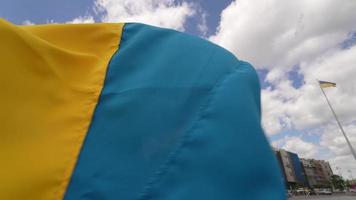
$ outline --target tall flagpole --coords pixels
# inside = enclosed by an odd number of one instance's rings
[[[323,93],[326,100],[334,116],[341,131],[347,143],[354,158],[356,161],[356,153],[347,136],[337,116],[327,97],[325,92],[318,82],[319,86],[322,91],[322,93]]]

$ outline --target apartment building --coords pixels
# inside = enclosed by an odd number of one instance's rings
[[[307,178],[311,187],[318,186],[325,186],[330,185],[330,179],[333,174],[332,170],[330,166],[329,162],[323,160],[307,159],[301,159],[304,168],[306,173]]]
[[[283,175],[284,180],[286,184],[287,188],[306,187],[316,187],[329,186],[331,177],[333,173],[331,168],[329,162],[323,160],[309,159],[300,158],[296,153],[290,152],[282,149],[272,148],[278,161]]]
[[[279,162],[286,186],[289,188],[300,187],[308,187],[309,185],[305,175],[305,172],[302,164],[297,154],[290,152],[287,151],[283,149],[277,149],[273,148],[274,152]]]

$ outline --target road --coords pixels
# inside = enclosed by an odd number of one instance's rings
[[[291,198],[288,199],[291,200],[309,200],[307,199],[314,200],[356,200],[356,196],[346,195],[324,195],[316,196],[312,195],[314,196],[299,196]]]

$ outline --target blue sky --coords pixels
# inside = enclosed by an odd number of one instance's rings
[[[36,0],[32,1],[16,0],[0,0],[0,16],[12,22],[12,23],[21,24],[26,20],[28,20],[34,23],[39,24],[47,23],[50,21],[61,23],[69,21],[79,16],[92,15],[99,21],[98,17],[93,10],[94,0],[78,0],[80,1],[64,0],[59,1],[51,0]],[[221,11],[229,5],[233,0],[189,0],[185,2],[194,3],[197,7],[198,13],[200,9],[207,13],[206,18],[208,29],[207,35],[211,35],[214,34],[219,23]],[[186,32],[197,35],[202,35],[197,28],[197,24],[201,22],[201,15],[196,15],[193,17],[189,17],[185,26]],[[184,0],[180,0],[176,2],[181,2]]]
[[[195,3],[199,5],[203,11],[207,13],[207,18],[206,18],[208,29],[208,35],[213,35],[215,32],[217,27],[218,27],[220,19],[220,15],[221,11],[229,5],[232,1],[233,0],[218,0],[220,1],[212,0],[189,0],[189,2]],[[194,34],[201,35],[197,29],[196,30],[196,25],[198,24],[200,19],[195,19],[195,17],[192,17],[188,22],[186,26],[187,28],[187,32]]]
[[[81,15],[88,14],[93,12],[92,8],[93,0],[81,0],[77,1],[65,0],[58,1],[52,0],[36,0],[32,1],[18,0],[1,0],[0,15],[4,18],[12,22],[12,23],[21,24],[26,20],[29,20],[37,24],[45,23],[52,20],[58,22],[65,22],[75,18]]]
[[[36,0],[32,1],[18,0],[0,0],[0,16],[15,24],[22,24],[26,21],[36,24],[54,23],[65,23],[76,19],[80,22],[121,22],[127,19],[176,29],[208,39],[228,49],[239,58],[247,61],[254,65],[260,77],[262,91],[263,124],[267,135],[273,145],[298,153],[301,157],[308,157],[328,159],[333,165],[352,170],[356,178],[356,163],[350,162],[351,157],[342,137],[316,83],[316,79],[337,82],[337,88],[327,90],[328,95],[343,123],[346,131],[350,136],[352,142],[356,145],[356,106],[356,78],[356,14],[356,1],[340,0],[316,0],[312,2],[308,0],[289,1],[279,0],[268,1],[260,0],[152,0],[101,0],[100,8],[94,4],[99,0],[63,0],[59,1],[49,0]],[[176,14],[167,16],[165,11],[172,8],[171,12]],[[153,16],[160,16],[153,20]]]

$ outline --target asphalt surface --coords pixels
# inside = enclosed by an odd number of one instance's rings
[[[309,200],[307,199],[314,200],[356,200],[356,195],[352,195],[340,194],[336,195],[335,194],[331,195],[324,195],[314,196],[316,195],[310,196],[298,196],[287,199],[289,200]]]

